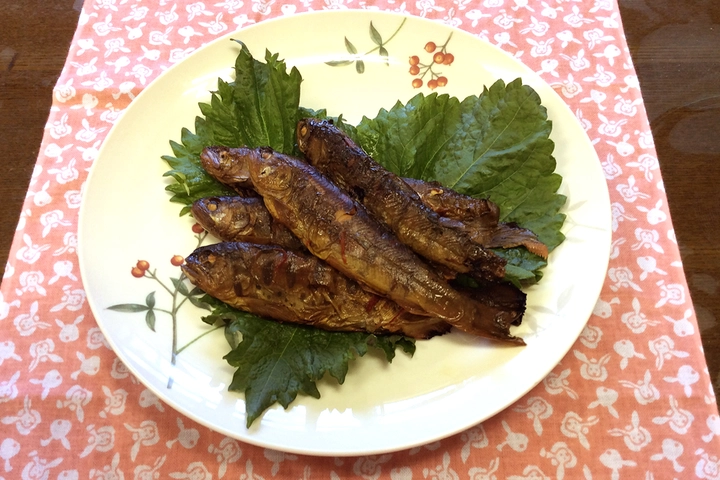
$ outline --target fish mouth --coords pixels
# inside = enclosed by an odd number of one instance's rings
[[[204,283],[210,278],[209,269],[214,266],[216,258],[212,252],[201,247],[186,257],[185,262],[181,267],[181,269],[185,275],[193,284],[202,288]]]
[[[202,265],[201,261],[198,257],[196,253],[193,253],[186,258],[185,261],[181,267],[183,273],[188,278],[190,282],[197,286],[201,283],[202,279],[206,277],[206,272]]]
[[[226,156],[228,148],[224,147],[212,146],[204,148],[201,154],[201,158],[202,166],[207,170],[215,172],[221,171],[223,164],[227,163],[224,157]]]
[[[200,156],[203,168],[212,176],[223,183],[230,185],[234,184],[241,185],[247,184],[250,178],[250,176],[245,165],[240,160],[252,153],[250,149],[243,147],[232,149],[222,146],[212,146],[204,148]]]
[[[208,230],[207,226],[213,224],[213,205],[215,210],[217,210],[217,199],[214,197],[200,199],[193,203],[191,209],[191,213],[194,219],[204,228]]]
[[[180,267],[183,273],[188,279],[192,284],[197,285],[198,277],[199,272],[195,269],[193,265],[187,263],[187,258],[185,263]]]

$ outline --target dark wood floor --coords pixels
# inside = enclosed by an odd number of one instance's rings
[[[716,391],[720,390],[720,257],[720,247],[713,241],[720,236],[720,49],[720,3],[713,0],[619,0],[621,13],[654,135],[673,220],[704,343],[709,369]],[[3,173],[0,177],[0,197],[5,205],[0,211],[0,265],[4,265],[39,148],[52,99],[52,90],[63,64],[78,19],[80,0],[16,0],[4,6],[0,21],[0,138],[4,154]]]

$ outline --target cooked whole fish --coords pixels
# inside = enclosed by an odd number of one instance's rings
[[[260,197],[222,196],[224,197],[209,197],[197,200],[193,205],[191,211],[194,218],[203,228],[219,239],[226,241],[241,241],[262,244],[276,244],[292,250],[304,249],[302,243],[283,225],[273,219]]]
[[[519,246],[524,246],[528,251],[546,259],[549,253],[548,248],[532,231],[525,229],[514,223],[499,223],[499,209],[497,205],[486,199],[476,198],[461,194],[436,182],[429,182],[408,178],[402,179],[414,190],[426,205],[440,215],[458,221],[461,225],[461,229],[466,232],[472,241],[487,248],[507,248]]]
[[[509,326],[517,320],[517,314],[481,304],[458,292],[390,232],[366,212],[365,208],[303,160],[278,153],[268,148],[243,148],[207,147],[201,155],[203,166],[209,174],[225,184],[231,185],[239,178],[249,180],[263,199],[272,216],[291,230],[303,243],[310,252],[349,277],[361,283],[374,292],[389,298],[411,313],[439,318],[468,333],[523,345],[523,340],[509,334]]]
[[[472,241],[459,223],[439,215],[423,203],[415,191],[398,176],[383,167],[368,155],[343,132],[330,122],[311,118],[300,120],[297,127],[297,144],[310,163],[326,175],[341,188],[349,192],[396,235],[398,239],[424,258],[461,273],[466,273],[482,281],[502,279],[505,271],[505,260]]]
[[[282,321],[313,326],[331,331],[364,331],[376,334],[401,334],[412,338],[423,339],[447,332],[451,327],[445,322],[436,318],[410,314],[388,299],[370,293],[311,254],[286,249],[273,245],[263,245],[241,242],[223,242],[217,244],[200,247],[186,258],[182,269],[191,282],[213,297],[241,310]]]

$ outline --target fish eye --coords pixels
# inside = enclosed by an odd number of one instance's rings
[[[304,119],[299,121],[297,127],[297,134],[296,136],[297,140],[297,144],[300,149],[304,149],[306,147],[308,138],[310,131],[308,125],[308,119]]]
[[[227,151],[225,150],[221,150],[218,156],[220,161],[220,165],[225,166],[229,166],[232,162],[232,161]]]
[[[300,136],[304,141],[304,139],[307,135],[309,130],[307,125],[304,121],[300,123],[299,129],[298,131]]]

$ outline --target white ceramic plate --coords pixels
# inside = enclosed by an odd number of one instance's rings
[[[135,99],[109,134],[92,169],[81,210],[79,232],[81,270],[87,296],[98,323],[115,352],[140,381],[169,405],[200,423],[222,433],[253,444],[291,452],[320,455],[369,454],[409,448],[460,432],[502,411],[540,382],[572,347],[594,308],[606,273],[611,236],[609,195],[598,158],[583,129],[558,95],[532,71],[497,48],[462,31],[422,19],[369,11],[349,11],[306,14],[264,22],[213,42],[161,75]],[[552,254],[542,282],[528,291],[528,312],[517,332],[528,341],[525,348],[502,348],[456,333],[418,343],[414,359],[400,353],[390,366],[371,355],[353,363],[344,386],[331,381],[320,382],[321,400],[300,396],[286,411],[277,405],[246,429],[244,396],[226,391],[234,370],[221,358],[229,349],[220,329],[193,342],[171,362],[173,327],[171,316],[158,309],[172,309],[172,297],[156,280],[132,277],[130,271],[138,259],[148,260],[159,281],[173,291],[171,280],[181,272],[169,262],[172,255],[188,255],[197,245],[189,217],[178,217],[179,205],[168,202],[163,173],[169,168],[159,157],[170,153],[168,139],[179,140],[181,127],[193,127],[199,101],[207,101],[219,75],[228,79],[239,47],[228,38],[242,39],[257,58],[263,58],[265,49],[279,53],[289,66],[297,66],[304,78],[301,104],[355,121],[415,95],[407,58],[415,54],[426,60],[425,42],[443,43],[453,33],[447,49],[456,56],[453,64],[443,68],[449,83],[441,91],[463,98],[502,78],[507,82],[519,77],[538,91],[554,125],[558,171],[565,179],[560,192],[568,196],[564,232],[568,239]],[[375,53],[364,58],[365,73],[358,73],[354,65],[331,67],[324,62],[347,58],[346,36],[361,53],[373,49],[369,22],[387,40],[390,65]],[[201,311],[186,302],[176,315],[177,349],[182,347],[209,330],[199,319]],[[109,306],[128,303],[145,304],[149,293],[155,292],[155,332],[146,325],[145,312],[131,313],[108,310]]]

